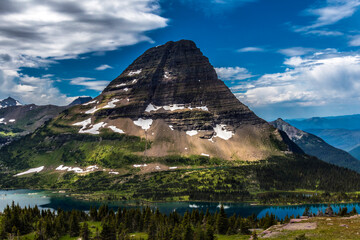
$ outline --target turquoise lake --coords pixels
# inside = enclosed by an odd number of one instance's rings
[[[28,206],[32,207],[36,205],[42,209],[54,209],[61,208],[65,210],[70,210],[75,209],[87,211],[92,205],[97,207],[105,203],[105,202],[86,201],[68,197],[64,194],[53,193],[45,191],[23,190],[0,190],[0,211],[2,211],[6,206],[11,204],[13,201],[23,207]],[[225,210],[228,215],[239,214],[244,217],[254,214],[260,218],[267,213],[273,213],[277,218],[282,219],[287,215],[292,216],[302,215],[306,207],[309,206],[311,211],[316,214],[319,210],[323,212],[327,208],[327,204],[315,204],[286,206],[272,206],[252,205],[244,203],[224,203]],[[218,211],[221,203],[207,202],[163,202],[161,203],[152,203],[147,206],[154,208],[158,208],[163,213],[167,214],[175,210],[181,214],[188,210],[199,209],[205,212],[207,208],[211,212]],[[127,208],[140,208],[144,206],[132,201],[118,201],[116,202],[106,202],[111,208],[117,209],[118,207]],[[340,207],[347,207],[350,212],[354,206],[360,213],[360,203],[353,203],[349,204],[331,204],[336,213]]]

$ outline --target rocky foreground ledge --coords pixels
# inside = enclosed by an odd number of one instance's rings
[[[359,214],[347,217],[316,217],[296,219],[291,219],[289,223],[277,225],[272,226],[264,231],[257,234],[259,239],[303,239],[360,239],[360,216]],[[249,238],[253,240],[253,237]]]

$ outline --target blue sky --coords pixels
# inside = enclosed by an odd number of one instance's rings
[[[360,0],[304,0],[300,1],[278,0],[127,0],[91,0],[85,1],[63,0],[30,0],[23,2],[19,0],[1,0],[0,8],[0,98],[11,96],[25,103],[66,105],[76,96],[90,95],[96,97],[106,85],[120,74],[127,66],[147,49],[167,42],[183,39],[193,40],[215,67],[219,76],[240,100],[251,108],[258,115],[270,121],[278,117],[287,118],[302,118],[316,116],[329,116],[360,113]]]

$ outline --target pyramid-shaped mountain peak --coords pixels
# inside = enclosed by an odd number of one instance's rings
[[[122,74],[112,81],[102,93],[92,101],[73,108],[66,114],[60,117],[58,121],[66,120],[70,124],[78,128],[78,132],[82,134],[101,134],[102,129],[119,133],[146,138],[152,142],[151,149],[146,153],[152,156],[177,155],[206,155],[229,159],[255,160],[264,158],[271,155],[276,147],[273,141],[283,141],[278,131],[262,119],[258,117],[246,106],[239,101],[222,81],[218,79],[215,69],[193,41],[182,40],[175,42],[169,42],[163,45],[149,49],[132,63]],[[281,152],[287,149],[284,143],[285,149],[275,151]]]
[[[237,127],[243,123],[260,124],[265,122],[254,114],[234,96],[226,85],[218,78],[215,70],[209,61],[196,46],[194,42],[187,40],[183,40],[176,42],[169,42],[161,46],[155,47],[148,50],[138,58],[118,77],[105,89],[102,96],[117,95],[122,98],[130,100],[131,109],[126,107],[122,113],[118,110],[118,114],[133,117],[145,117],[167,109],[176,108],[192,109],[208,113],[207,119],[212,120],[206,124],[201,125],[195,127],[205,129],[210,127],[210,125],[223,124],[231,125]],[[189,130],[187,125],[183,130]],[[191,118],[195,113],[190,115]]]

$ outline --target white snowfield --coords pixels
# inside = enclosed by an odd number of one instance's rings
[[[98,110],[96,106],[95,107],[85,112],[85,114],[92,114],[96,112]]]
[[[85,133],[96,134],[94,135],[100,134],[99,130],[101,129],[99,128],[102,128],[106,126],[106,123],[102,122],[101,122],[99,123],[98,123],[94,125],[91,125],[93,126],[89,129],[85,130],[82,129],[78,132],[81,133]]]
[[[196,130],[189,130],[191,131],[186,131],[186,134],[190,136],[194,136],[198,134],[198,131]]]
[[[16,119],[10,119],[10,120],[8,121],[12,123],[16,121]]]
[[[79,132],[80,134],[81,132],[81,131],[85,129],[87,126],[91,124],[91,118],[87,119],[81,122],[75,123],[74,122],[73,126],[80,126],[82,127]]]
[[[129,88],[125,88],[123,89],[125,92],[129,91]]]
[[[119,172],[109,172],[109,174],[119,175]]]
[[[137,83],[138,79],[133,79],[131,82],[123,83],[117,85],[114,87],[122,87],[133,84]],[[126,91],[128,90],[123,89]]]
[[[97,169],[98,169],[100,168],[96,165],[94,165],[86,167],[87,170],[93,171]]]
[[[15,176],[19,176],[28,174],[32,173],[36,173],[41,172],[44,168],[44,166],[43,166],[36,168],[32,168],[24,172],[16,174]]]
[[[109,128],[114,132],[122,134],[126,133],[124,131],[120,129],[115,126],[108,126],[108,128]]]
[[[138,120],[134,121],[134,124],[141,127],[144,130],[148,130],[151,126],[153,122],[153,120],[151,119],[145,119],[139,118]]]
[[[6,118],[0,118],[0,124],[3,124],[5,119]]]
[[[198,110],[209,111],[207,107],[208,106],[202,106],[193,108],[191,105],[188,107],[184,107],[187,105],[183,104],[175,104],[163,106],[156,106],[151,103],[150,103],[145,110],[146,112],[157,111],[161,109],[163,109],[167,111],[173,111],[186,109],[193,110]]]
[[[142,167],[146,167],[149,165],[145,164],[136,164],[132,166],[136,168]]]
[[[169,125],[169,127],[173,132],[174,130],[173,125]]]
[[[228,140],[235,134],[231,131],[229,131],[225,129],[226,125],[222,124],[217,124],[215,128],[214,129],[215,133],[216,133],[215,137],[217,137],[221,138],[225,140]]]
[[[169,167],[170,170],[173,170],[179,168],[177,167]]]
[[[128,85],[126,83],[123,83],[116,85],[116,87],[122,87]]]
[[[97,103],[99,102],[96,100],[94,100],[83,104],[81,104],[85,106]]]
[[[107,103],[108,104],[103,107],[99,109],[111,108],[115,108],[116,107],[115,103],[121,101],[118,99],[112,99],[111,101]]]
[[[202,156],[210,157],[210,155],[205,153],[201,153],[201,157]]]
[[[111,101],[107,103],[108,104],[100,108],[97,108],[96,106],[93,108],[85,112],[87,114],[92,114],[96,112],[97,111],[102,110],[100,109],[114,108],[116,107],[115,103],[121,101],[118,99],[112,99]]]
[[[85,173],[94,171],[98,169],[98,167],[96,165],[90,166],[87,167],[86,170],[83,169],[79,167],[70,167],[62,165],[58,166],[55,170],[59,171],[63,171],[72,172],[70,171],[77,173]]]
[[[84,133],[97,134],[101,133],[99,131],[99,129],[105,127],[107,123],[101,122],[94,125],[91,125],[91,118],[90,118],[80,122],[72,124],[75,126],[79,126],[83,127],[79,130],[79,133]],[[88,129],[85,129],[89,127],[92,127]]]
[[[140,74],[142,71],[142,69],[138,69],[140,70],[130,71],[128,74],[128,76],[131,76]]]

